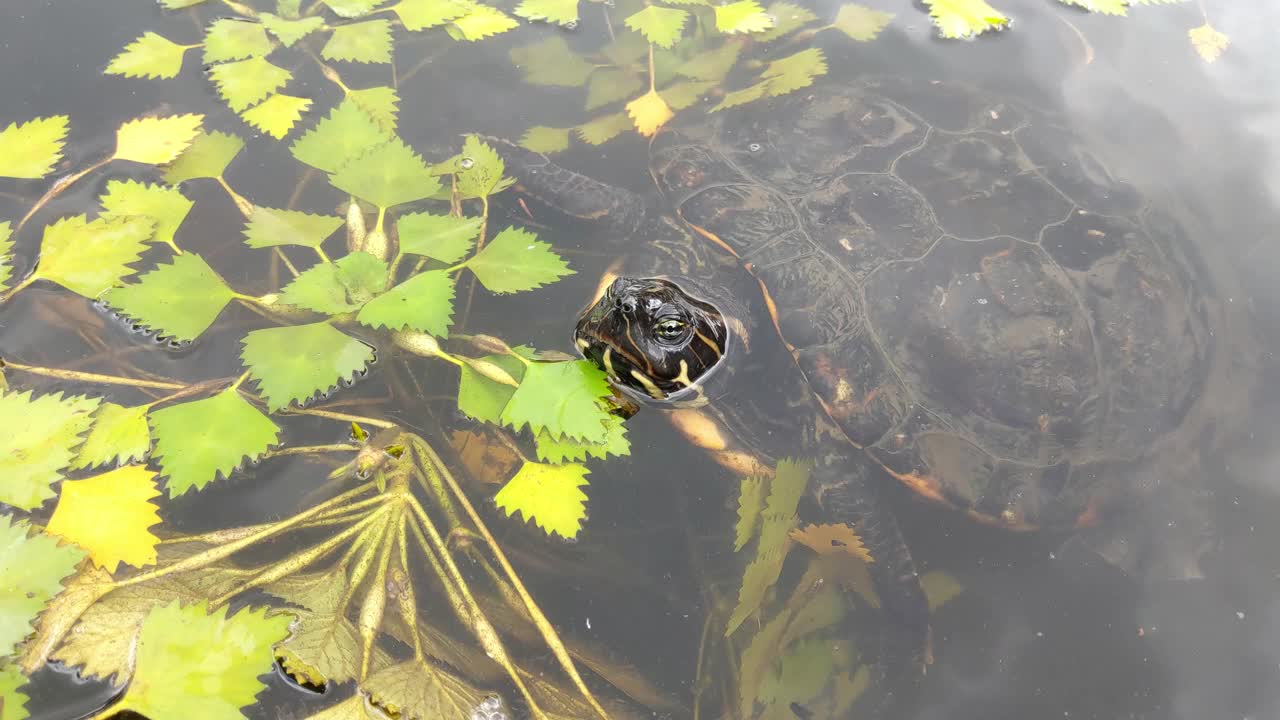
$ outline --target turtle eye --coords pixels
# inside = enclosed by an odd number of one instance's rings
[[[667,318],[659,321],[655,324],[654,329],[655,334],[661,339],[667,341],[676,341],[680,339],[684,333],[686,325],[683,321],[675,318]]]

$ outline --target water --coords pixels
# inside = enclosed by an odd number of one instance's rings
[[[1077,130],[1115,172],[1143,187],[1172,187],[1212,233],[1197,240],[1200,250],[1241,277],[1228,301],[1247,310],[1261,350],[1249,360],[1263,378],[1253,402],[1231,413],[1242,428],[1215,458],[1209,478],[1217,533],[1200,582],[1143,582],[1048,538],[996,532],[895,490],[892,500],[919,566],[953,574],[965,590],[935,616],[935,660],[920,691],[919,718],[1270,718],[1280,716],[1280,579],[1275,404],[1276,285],[1277,95],[1280,58],[1269,48],[1280,11],[1263,3],[1209,3],[1204,10],[1233,43],[1217,64],[1204,64],[1187,43],[1186,29],[1202,22],[1197,4],[1135,8],[1127,19],[1088,15],[1043,1],[1001,2],[1015,20],[1012,31],[966,43],[939,42],[921,9],[885,3],[898,17],[876,41],[858,45],[829,30],[812,41],[826,50],[831,80],[887,71],[969,82],[1030,100]],[[670,717],[687,717],[705,611],[704,579],[732,585],[739,571],[722,547],[732,521],[736,482],[674,433],[659,412],[644,411],[630,422],[631,457],[593,465],[588,524],[577,544],[558,543],[486,509],[487,518],[559,631],[633,666],[680,706]],[[100,75],[109,59],[146,29],[189,43],[217,5],[166,14],[148,0],[49,2],[14,0],[0,11],[0,122],[63,113],[72,117],[67,170],[85,166],[110,151],[115,126],[149,110],[206,113],[206,127],[251,134],[199,78],[195,50],[178,80],[130,80]],[[438,33],[399,44],[396,63],[404,81],[399,133],[418,149],[449,147],[464,130],[514,138],[530,125],[568,126],[582,121],[580,89],[524,87],[507,49],[560,33],[569,43],[591,45],[607,33],[600,5],[584,4],[581,24],[567,32],[538,26],[459,48]],[[41,284],[0,308],[0,356],[109,374],[127,362],[165,377],[230,377],[240,373],[238,338],[259,321],[242,307],[229,310],[193,347],[161,349],[72,294]],[[569,350],[572,323],[616,249],[534,208],[547,236],[580,273],[518,302],[477,293],[472,327],[544,349]],[[165,521],[184,532],[267,521],[291,512],[323,475],[302,461],[274,460],[178,500]],[[272,287],[261,262],[241,252],[236,209],[213,183],[196,182],[186,189],[197,206],[182,228],[184,246],[202,253],[235,287],[263,293]],[[386,351],[370,376],[348,393],[362,405],[426,433],[436,417],[450,423],[447,376],[414,362],[407,374]],[[230,184],[262,205],[281,207],[291,202],[296,176],[285,144],[258,138],[231,168]],[[600,148],[578,142],[557,161],[640,193],[651,188],[643,140],[628,134]],[[88,714],[112,691],[47,670],[30,689],[32,717],[54,719]],[[39,225],[59,216],[89,211],[107,178],[150,179],[146,167],[117,164],[60,196],[17,239],[20,271],[31,265]],[[326,703],[275,678],[263,704],[247,711],[251,717],[304,717]],[[0,217],[17,219],[46,184],[0,180]],[[317,97],[324,113],[336,100],[334,89],[294,53],[295,92]],[[288,429],[290,443],[338,442],[343,429],[304,421]],[[297,206],[329,212],[339,198],[314,182],[298,197]],[[387,393],[395,381],[412,388],[412,378],[427,379],[422,396]],[[523,211],[507,202],[499,210],[501,222],[513,222]],[[357,68],[349,76],[359,80],[382,78],[375,69]],[[830,18],[835,8],[814,4],[816,14]],[[116,396],[127,403],[147,399],[136,393]]]

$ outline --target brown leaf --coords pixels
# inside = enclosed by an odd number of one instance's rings
[[[874,562],[872,557],[855,531],[846,524],[825,524],[819,525],[811,524],[803,529],[792,529],[789,536],[795,541],[821,554],[846,553],[867,563]]]

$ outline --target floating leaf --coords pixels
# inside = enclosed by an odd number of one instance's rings
[[[286,47],[290,47],[305,36],[324,26],[324,19],[318,16],[314,16],[298,19],[287,19],[268,13],[259,13],[259,19],[265,28],[273,34]]]
[[[588,456],[604,459],[609,455],[624,456],[630,453],[630,443],[626,436],[626,429],[623,419],[617,415],[609,414],[603,419],[607,437],[603,443],[593,443],[576,441],[564,436],[558,437],[544,430],[535,437],[538,458],[544,462],[561,463],[568,461],[584,461]]]
[[[355,311],[384,289],[388,268],[385,262],[369,253],[353,252],[332,263],[321,263],[305,271],[284,288],[279,299],[280,303],[331,315]]]
[[[62,477],[60,471],[70,463],[85,431],[91,426],[93,414],[99,403],[99,399],[74,396],[65,398],[59,393],[34,397],[30,391],[22,393],[0,392],[0,417],[13,419],[21,418],[21,422],[9,422],[7,432],[0,434],[0,485],[0,502],[25,510],[33,510],[54,494],[50,486]]]
[[[578,10],[579,0],[523,0],[513,11],[518,16],[533,21],[541,20],[569,27],[576,26],[579,19]]]
[[[9,221],[0,222],[0,291],[6,288],[13,269],[13,259],[11,253],[13,245],[11,226]],[[1,390],[4,384],[0,383]]]
[[[294,143],[291,150],[298,161],[329,173],[335,172],[344,165],[391,139],[392,135],[385,130],[349,96],[313,128]]]
[[[760,514],[763,508],[767,483],[764,478],[756,477],[745,477],[741,480],[738,504],[738,516],[735,528],[735,551],[740,551],[750,540],[754,535],[759,524]]]
[[[730,34],[758,32],[766,30],[774,26],[774,19],[767,13],[753,0],[738,0],[729,4],[715,6],[714,10],[717,29],[721,32]]]
[[[155,473],[140,465],[130,465],[82,480],[64,481],[56,508],[47,524],[47,532],[65,538],[85,550],[97,565],[112,573],[124,562],[140,568],[156,562],[156,545],[160,540],[147,529],[160,522],[158,508],[150,501],[161,493],[155,486]]]
[[[1196,51],[1205,62],[1214,63],[1230,45],[1230,37],[1212,27],[1207,21],[1202,25],[1188,30],[1188,36]]]
[[[185,197],[178,188],[156,184],[152,185],[130,180],[112,180],[107,182],[105,194],[99,199],[102,206],[101,216],[109,218],[132,217],[146,217],[155,223],[152,239],[172,246],[177,250],[174,238],[177,230],[193,206],[193,202]]]
[[[288,637],[292,617],[287,614],[266,615],[266,611],[243,610],[228,618],[226,606],[210,613],[205,602],[184,607],[178,600],[168,605],[153,609],[142,623],[138,639],[134,673],[122,700],[110,709],[116,712],[128,710],[153,718],[186,717],[197,707],[196,715],[204,720],[241,720],[240,708],[252,704],[265,685],[258,677],[271,669],[273,661],[272,646]]]
[[[39,263],[36,270],[37,275],[94,300],[118,281],[134,272],[128,265],[139,259],[146,241],[153,234],[154,222],[147,218],[138,217],[120,218],[99,218],[89,222],[82,215],[64,218],[45,227]]]
[[[667,103],[656,91],[652,90],[626,104],[626,110],[632,119],[639,133],[644,136],[651,137],[675,115]]]
[[[272,45],[263,24],[236,19],[225,18],[214,21],[209,27],[204,40],[204,63],[208,64],[254,57],[261,57],[270,53]]]
[[[332,185],[359,198],[385,209],[396,205],[421,200],[431,196],[440,189],[439,180],[431,174],[424,162],[411,148],[398,138],[375,148],[342,166],[330,179]]]
[[[506,32],[518,26],[517,21],[495,8],[484,5],[474,5],[466,15],[454,19],[449,29],[451,37],[473,42],[494,35]]]
[[[612,394],[604,373],[588,360],[561,362],[532,362],[527,365],[522,380],[503,410],[501,420],[519,431],[527,424],[535,435],[545,431],[554,436],[566,435],[573,439],[599,444],[607,441],[606,419],[609,414],[601,401]]]
[[[44,118],[38,118],[22,124],[13,123],[0,132],[0,176],[13,178],[38,179],[49,173],[61,158],[69,121],[68,116],[61,115]]]
[[[502,423],[502,414],[516,389],[486,377],[469,366],[464,365],[460,370],[460,380],[458,394],[458,406],[460,411],[469,416],[478,420],[495,424]],[[482,359],[500,367],[517,380],[523,377],[524,365],[519,359],[508,355],[490,355]]]
[[[569,146],[571,128],[558,128],[543,126],[537,126],[527,129],[520,141],[521,146],[533,151],[550,154],[566,150]]]
[[[509,183],[503,183],[503,174],[505,166],[500,156],[487,144],[474,135],[467,135],[457,160],[456,179],[457,189],[463,199],[480,198],[489,196],[507,187]]]
[[[818,18],[813,12],[806,8],[789,2],[776,2],[767,7],[767,13],[775,19],[775,25],[766,32],[758,34],[753,38],[762,42],[771,42],[789,34],[810,23],[815,22]]]
[[[221,177],[230,163],[243,147],[244,141],[235,135],[214,131],[198,134],[186,150],[167,167],[164,177],[167,183],[176,184],[198,178],[216,178]]]
[[[382,669],[372,674],[363,685],[377,704],[390,712],[394,717],[415,718],[468,718],[476,715],[475,708],[483,701],[487,694],[455,675],[425,661],[409,659]]]
[[[439,215],[422,212],[404,215],[397,219],[397,225],[401,252],[426,256],[444,263],[456,263],[466,255],[479,235],[483,217],[458,217],[451,215]]]
[[[575,128],[580,138],[589,144],[598,145],[602,144],[617,136],[631,127],[631,121],[625,113],[616,113],[611,115],[601,116]]]
[[[396,90],[391,87],[378,86],[368,88],[348,90],[347,97],[374,119],[388,133],[394,132],[397,124],[399,97]]]
[[[133,407],[124,407],[115,403],[103,402],[94,414],[90,431],[71,466],[73,470],[113,463],[127,463],[144,457],[150,448],[150,433],[146,418],[148,407],[144,405]]]
[[[164,337],[171,337],[179,341],[192,341],[210,326],[235,294],[206,262],[196,254],[189,253],[173,257],[171,264],[163,265],[141,276],[137,283],[111,289],[105,293],[104,300],[123,314],[148,327]]]
[[[526,83],[547,86],[578,87],[585,83],[595,70],[595,66],[570,49],[564,38],[554,34],[534,44],[512,49],[509,53],[512,63],[524,70]]]
[[[632,96],[644,87],[644,81],[634,72],[618,69],[602,69],[593,74],[588,85],[587,94],[584,109],[591,110]]]
[[[341,383],[352,381],[357,373],[362,373],[375,356],[372,347],[336,329],[326,321],[311,324],[265,328],[250,332],[243,339],[242,360],[256,381],[270,411],[274,412],[296,401],[304,401]]]
[[[340,17],[349,18],[361,17],[368,14],[386,1],[384,0],[323,0],[324,3]]]
[[[841,7],[832,26],[856,41],[869,41],[874,39],[893,20],[894,14],[873,9],[857,4],[846,4]]]
[[[19,690],[28,683],[28,678],[23,674],[18,666],[11,664],[0,668],[0,720],[25,720],[29,716],[26,707],[29,697]]]
[[[624,21],[627,27],[640,33],[652,44],[664,48],[671,48],[680,37],[690,14],[686,11],[654,5],[649,5],[642,10],[629,16]],[[717,8],[717,15],[721,11]]]
[[[258,105],[242,113],[243,119],[249,124],[277,140],[284,138],[312,104],[311,99],[280,94],[274,94]]]
[[[27,521],[14,522],[12,515],[0,515],[0,576],[5,579],[0,585],[0,657],[9,657],[17,644],[30,634],[32,622],[43,609],[48,601],[62,589],[62,580],[72,573],[84,556],[81,551],[73,546],[59,543],[54,537],[38,532],[33,535]]]
[[[154,32],[147,32],[129,45],[109,63],[104,73],[133,78],[143,77],[150,78],[173,78],[180,74],[186,51],[192,47],[177,44]]]
[[[1128,3],[1124,0],[1058,0],[1065,4],[1080,7],[1090,12],[1096,12],[1109,15],[1122,16],[1127,15],[1128,7]]]
[[[261,248],[285,245],[298,245],[316,249],[344,223],[341,217],[306,213],[301,211],[255,207],[244,230],[246,244],[253,248]]]
[[[171,162],[187,148],[200,131],[204,116],[197,113],[173,116],[140,118],[124,123],[117,131],[117,148],[113,158],[147,164],[162,165]]]
[[[519,472],[494,496],[495,503],[510,515],[522,512],[526,521],[533,520],[548,534],[558,534],[567,539],[576,537],[586,514],[585,507],[586,495],[580,488],[588,483],[586,476],[589,472],[586,467],[578,464],[552,465],[525,461]]]
[[[1010,19],[983,0],[924,0],[943,38],[966,38],[991,30],[1001,30],[1008,25]]]
[[[322,50],[322,56],[330,60],[366,63],[387,63],[391,61],[392,47],[391,28],[390,21],[383,19],[376,19],[336,27]]]
[[[279,67],[260,57],[253,57],[249,59],[215,65],[209,71],[209,76],[216,86],[220,96],[233,111],[241,112],[283,87],[293,76],[289,70]]]
[[[443,338],[448,336],[448,329],[452,322],[454,289],[453,277],[444,270],[434,270],[420,273],[408,279],[364,305],[356,318],[360,323],[376,328],[384,327],[393,331],[408,328],[425,332]]]
[[[861,539],[851,527],[845,524],[811,524],[802,529],[791,529],[790,536],[793,540],[821,554],[836,553],[846,553],[867,563],[872,562],[872,558]]]
[[[230,388],[208,398],[174,405],[151,412],[150,419],[156,443],[153,455],[164,475],[168,476],[167,489],[170,497],[180,496],[192,488],[200,489],[220,475],[226,476],[246,458],[256,459],[278,440],[280,428],[266,416],[242,398],[236,389]]]
[[[537,239],[535,234],[520,228],[507,228],[498,234],[474,256],[466,264],[486,288],[495,293],[513,293],[537,288],[574,273],[565,261],[553,252],[548,244]]]
[[[439,26],[465,15],[471,10],[471,3],[452,0],[402,0],[390,8],[397,14],[406,30],[417,31]]]
[[[738,60],[742,47],[741,42],[725,42],[709,50],[697,54],[676,68],[677,74],[696,80],[719,82],[723,81]]]

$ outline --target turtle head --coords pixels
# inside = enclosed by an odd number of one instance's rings
[[[614,280],[579,320],[575,332],[575,343],[582,353],[607,373],[614,386],[639,399],[650,401],[675,401],[700,393],[700,384],[723,359],[729,338],[726,320],[716,306],[692,296],[675,283],[665,279],[620,277]]]

